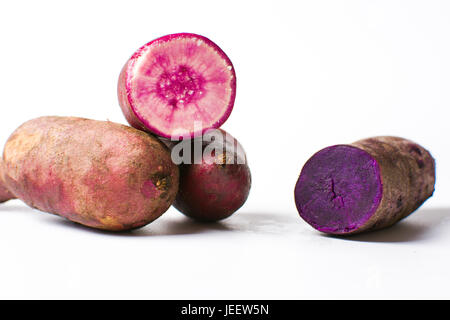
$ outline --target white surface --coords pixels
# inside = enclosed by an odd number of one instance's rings
[[[207,226],[193,223],[172,209],[155,222],[138,231],[117,235],[89,230],[53,216],[30,209],[16,200],[0,206],[0,298],[449,298],[450,268],[450,154],[448,146],[450,91],[450,2],[440,1],[129,1],[41,1],[1,2],[0,7],[0,79],[2,114],[0,121],[0,137],[3,143],[14,129],[24,121],[42,115],[70,115],[124,122],[116,97],[116,81],[122,65],[137,48],[156,37],[173,32],[196,32],[211,38],[229,55],[237,70],[238,88],[235,110],[223,127],[240,140],[248,154],[253,176],[253,187],[247,203],[236,215],[220,224]],[[328,145],[351,142],[364,137],[387,134],[403,136],[417,141],[430,150],[437,160],[436,194],[417,212],[393,228],[344,240],[320,235],[298,218],[293,199],[293,189],[303,163],[316,151]]]

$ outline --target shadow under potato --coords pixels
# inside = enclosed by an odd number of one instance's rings
[[[395,224],[387,228],[375,231],[347,236],[343,236],[323,234],[323,236],[342,240],[366,242],[406,242],[430,239],[432,237],[436,234],[436,229],[440,226],[445,225],[447,220],[450,228],[450,208],[431,208],[429,209],[419,209],[411,215]]]
[[[111,231],[92,228],[79,224],[63,218],[52,221],[56,224],[73,228],[82,229],[84,231],[113,236],[136,237],[165,236],[184,235],[204,233],[214,231],[225,231],[229,230],[222,222],[206,223],[200,223],[186,217],[182,217],[176,220],[171,219],[171,220],[166,219],[162,216],[150,224],[140,228],[122,231]]]
[[[427,232],[428,227],[404,221],[397,223],[397,224],[381,230],[371,231],[367,233],[363,233],[359,234],[344,236],[327,234],[323,234],[323,236],[337,239],[344,240],[366,242],[404,242],[417,240],[422,238],[425,232]]]
[[[135,229],[120,231],[111,231],[92,228],[72,221],[58,215],[45,212],[30,207],[20,202],[15,203],[9,203],[5,205],[0,205],[0,211],[30,214],[35,216],[40,215],[39,219],[46,219],[46,222],[57,226],[70,228],[92,233],[113,236],[138,237],[147,236],[163,236],[184,235],[223,231],[238,231],[242,228],[236,228],[239,222],[228,224],[229,220],[235,218],[235,216],[228,219],[215,222],[202,222],[191,219],[178,212],[169,212],[163,215],[148,225]],[[257,215],[243,213],[241,214],[247,216],[244,220],[248,223],[244,223],[246,229],[249,224],[250,220],[253,220],[252,226],[259,225],[258,221],[261,221]]]
[[[0,204],[0,212],[22,212],[27,209],[31,210],[33,209],[20,203],[18,204],[9,204],[8,202],[8,205]]]
[[[77,223],[60,216],[47,213],[35,210],[44,215],[49,215],[53,219],[48,219],[48,222],[60,226],[78,229],[87,232],[113,236],[134,237],[168,236],[187,235],[216,232],[248,232],[264,234],[270,233],[274,233],[274,228],[280,232],[284,225],[291,227],[301,223],[294,214],[292,218],[287,216],[265,212],[252,213],[246,212],[237,213],[226,219],[215,222],[210,222],[198,221],[187,217],[180,213],[175,211],[164,214],[153,222],[143,227],[129,230],[119,231],[111,231],[92,228]],[[33,210],[27,207],[29,210]]]
[[[270,212],[239,212],[227,219],[217,222],[199,222],[186,217],[177,212],[170,212],[162,216],[149,225],[133,230],[114,232],[87,227],[58,216],[36,210],[21,204],[12,203],[0,207],[0,211],[19,212],[29,211],[33,216],[40,212],[43,216],[48,215],[47,223],[52,223],[59,226],[80,229],[84,232],[88,232],[113,236],[138,237],[190,235],[217,232],[249,232],[261,234],[271,234],[276,233],[282,235],[286,233],[296,233],[299,229],[295,227],[306,223],[296,214],[289,215]],[[321,233],[311,228],[311,232],[315,232],[317,235],[333,239],[347,241],[391,243],[401,242],[422,241],[437,237],[441,232],[448,233],[446,229],[450,229],[450,208],[419,209],[411,215],[388,228],[371,232],[346,236],[338,236]]]

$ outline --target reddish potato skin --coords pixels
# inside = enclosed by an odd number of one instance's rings
[[[15,198],[4,186],[0,186],[0,203],[5,202],[7,201]]]
[[[15,198],[15,197],[5,186],[1,185],[0,186],[0,203],[2,203]]]
[[[210,222],[218,221],[229,217],[241,207],[247,199],[251,188],[251,173],[246,159],[244,163],[238,162],[238,157],[246,155],[232,154],[226,155],[223,153],[214,156],[213,158],[207,156],[203,157],[201,163],[197,164],[182,164],[179,166],[180,170],[180,185],[178,194],[174,203],[174,207],[187,216],[199,221]],[[221,163],[215,163],[214,160],[218,158],[223,159]],[[234,143],[240,144],[233,137]],[[232,159],[234,163],[230,163]],[[222,129],[221,132],[225,133]]]
[[[12,199],[13,199],[17,198],[8,190],[4,181],[4,174],[3,163],[0,158],[0,203],[2,203]]]
[[[130,127],[115,123],[70,117],[41,117],[27,122],[18,128],[10,137],[5,146],[3,155],[5,184],[9,191],[30,206],[46,212],[53,213],[89,227],[114,231],[126,230],[144,226],[157,218],[168,209],[174,200],[178,187],[179,172],[177,167],[172,163],[169,150],[155,137]]]

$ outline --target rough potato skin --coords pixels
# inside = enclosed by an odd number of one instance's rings
[[[432,196],[434,191],[435,179],[435,161],[429,152],[421,146],[407,139],[396,137],[382,136],[360,140],[351,144],[369,153],[377,162],[380,167],[382,186],[383,190],[381,202],[376,211],[366,223],[356,230],[350,233],[357,233],[365,231],[380,229],[391,225],[404,218],[413,212],[427,199]]]
[[[177,167],[172,163],[169,150],[158,140],[150,135],[130,127],[110,122],[71,117],[41,117],[24,123],[9,138],[4,148],[3,157],[5,169],[4,180],[8,190],[31,207],[62,216],[72,221],[94,228],[115,231],[125,230],[144,226],[157,218],[168,209],[174,200],[177,192],[179,175]]]
[[[4,174],[3,163],[0,158],[0,203],[5,202],[9,200],[14,199],[15,197],[7,188],[4,181]]]
[[[7,201],[15,198],[14,195],[11,194],[8,189],[7,190],[4,186],[0,186],[0,203],[5,202]]]

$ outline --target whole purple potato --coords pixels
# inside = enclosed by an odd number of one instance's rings
[[[237,211],[247,200],[251,186],[251,175],[244,150],[237,140],[225,131],[221,129],[211,131],[219,138],[213,142],[214,146],[206,139],[200,141],[200,152],[195,154],[194,148],[199,139],[186,140],[172,146],[172,156],[184,147],[183,151],[189,150],[190,156],[183,157],[188,163],[180,163],[180,184],[177,196],[173,205],[182,213],[194,219],[202,221],[217,221],[227,218]]]

